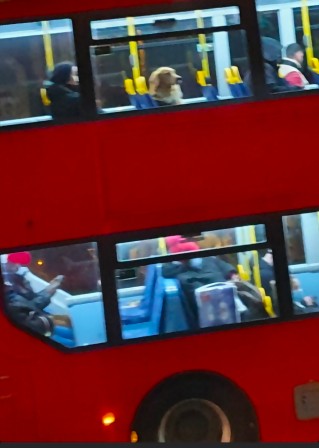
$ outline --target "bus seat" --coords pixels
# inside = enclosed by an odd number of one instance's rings
[[[206,78],[204,72],[202,71],[197,71],[196,76],[197,83],[201,86],[202,94],[206,99],[208,101],[217,101],[218,99],[218,92],[216,88],[211,84],[211,80]]]
[[[72,324],[75,342],[77,346],[91,345],[105,342],[107,338],[106,334],[104,312],[102,297],[100,292],[91,293],[73,296],[67,300],[69,310],[69,314]]]
[[[141,105],[139,101],[138,95],[136,93],[134,86],[133,80],[128,78],[124,80],[124,86],[125,90],[128,95],[131,105],[135,107],[137,109],[142,109]]]
[[[158,266],[154,265],[147,266],[145,282],[145,288],[142,296],[132,296],[128,299],[122,300],[119,296],[119,304],[121,319],[124,325],[144,322],[150,320],[151,316],[154,294],[155,286],[157,278],[157,267]],[[135,303],[135,306],[130,306],[130,303]]]
[[[292,276],[299,280],[300,284],[305,296],[317,297],[318,300],[319,298],[319,272],[302,272],[298,273],[293,273]]]
[[[239,98],[246,97],[251,95],[251,93],[245,83],[243,82],[241,77],[239,71],[238,67],[234,66],[233,66],[229,68],[225,68],[224,72],[225,74],[225,78],[231,92],[231,93],[234,98]]]
[[[54,330],[54,332],[51,337],[51,339],[60,344],[66,347],[71,348],[75,347],[76,345],[74,338],[74,334],[72,330],[68,328],[57,326],[56,326]]]
[[[148,91],[147,85],[146,82],[145,77],[139,76],[141,77],[136,78],[135,82],[136,90],[138,97],[139,102],[142,109],[147,109],[157,107],[157,103],[156,102],[151,96]]]
[[[183,304],[181,292],[179,286],[178,281],[174,279],[163,279],[163,285],[165,293],[165,298],[163,312],[163,326],[162,324],[163,333],[168,333],[188,330],[188,325]]]
[[[135,338],[151,336],[160,334],[162,331],[162,326],[163,308],[165,296],[165,290],[162,277],[158,276],[156,280],[156,284],[154,290],[152,303],[150,307],[149,320],[138,323],[124,323],[122,320],[122,334],[124,339],[128,339]],[[156,269],[157,272],[157,267],[153,265]]]

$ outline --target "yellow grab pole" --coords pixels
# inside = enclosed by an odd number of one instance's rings
[[[160,255],[167,255],[167,249],[166,245],[165,238],[161,237],[163,238],[159,238],[159,249]]]
[[[50,33],[50,29],[49,22],[47,21],[42,21],[42,25],[43,37],[45,56],[47,69],[51,72],[54,68],[54,60],[53,55],[52,42]]]
[[[313,49],[311,31],[310,21],[309,14],[308,1],[306,0],[301,0],[301,8],[302,20],[303,32],[306,43],[306,54],[308,66],[310,66],[311,68],[313,56],[314,58]]]
[[[130,41],[129,44],[130,55],[131,59],[132,71],[134,81],[136,81],[136,79],[140,77],[139,57],[138,54],[138,45],[136,41]],[[134,18],[130,17],[127,17],[128,36],[136,36],[136,32],[134,22]]]
[[[206,48],[206,35],[204,34],[199,34],[198,37],[201,49],[202,55],[202,70],[206,79],[210,77],[210,73],[209,62],[207,53]],[[195,13],[197,18],[197,26],[200,30],[200,28],[204,28],[204,23],[203,19],[201,15],[201,10],[194,11],[196,12]]]
[[[262,288],[260,272],[259,265],[259,255],[257,250],[253,251],[253,276],[255,284],[258,288]],[[250,226],[249,229],[250,238],[250,242],[251,244],[255,244],[257,242],[256,239],[255,226]]]

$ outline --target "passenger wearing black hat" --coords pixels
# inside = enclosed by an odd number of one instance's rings
[[[47,96],[51,103],[50,107],[52,116],[55,119],[80,117],[81,113],[81,100],[79,90],[79,86],[77,69],[78,68],[68,61],[63,63],[57,64],[50,77],[50,81],[46,83]]]

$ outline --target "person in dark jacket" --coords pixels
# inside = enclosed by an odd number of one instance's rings
[[[267,37],[261,37],[262,44],[262,48],[264,63],[265,78],[266,84],[268,88],[271,93],[277,93],[291,91],[296,91],[301,89],[299,88],[288,84],[284,79],[279,77],[278,70],[278,65],[281,61],[282,57],[282,48],[281,44],[277,40]],[[250,70],[246,75],[244,79],[245,83],[247,83],[248,87],[252,89],[251,76]]]
[[[257,290],[253,286],[241,281],[235,268],[230,264],[217,257],[204,257],[206,258],[193,259],[182,262],[165,263],[162,267],[162,274],[164,278],[175,278],[179,281],[181,289],[185,298],[184,304],[184,308],[190,329],[199,329],[198,309],[195,296],[195,290],[200,287],[213,283],[232,281],[237,288],[238,295],[246,310],[241,312],[241,320],[246,321],[258,319],[267,318],[268,316],[263,307],[262,299]]]
[[[272,251],[271,249],[267,249],[264,253],[260,254],[262,255],[259,259],[259,264],[261,283],[266,295],[271,297],[272,295],[271,283],[270,282],[275,280],[274,270],[273,265],[273,258]]]
[[[79,90],[79,85],[77,67],[73,64],[69,62],[65,62],[56,65],[50,77],[49,82],[46,82],[45,85],[47,96],[51,103],[50,108],[52,116],[55,119],[80,117],[81,113],[81,100]]]
[[[15,321],[43,335],[48,336],[52,335],[56,326],[72,327],[68,316],[53,316],[43,310],[50,304],[52,297],[63,281],[64,276],[58,276],[51,281],[46,288],[39,292],[35,292],[26,277],[29,271],[27,267],[31,261],[31,254],[28,252],[13,253],[8,255],[7,262],[2,268],[4,281],[4,286],[7,312]]]

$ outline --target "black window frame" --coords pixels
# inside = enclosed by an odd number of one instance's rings
[[[196,335],[212,334],[218,332],[286,322],[319,317],[319,312],[300,315],[295,315],[293,311],[293,303],[290,285],[289,269],[284,234],[283,217],[285,216],[319,211],[319,205],[315,207],[248,216],[194,223],[182,224],[151,229],[102,235],[93,237],[54,241],[49,243],[6,248],[0,249],[0,254],[5,254],[17,251],[42,249],[81,243],[96,242],[98,248],[101,283],[107,338],[107,342],[93,345],[70,348],[61,345],[52,340],[18,324],[7,315],[5,305],[5,300],[2,296],[1,310],[12,324],[28,334],[63,352],[74,353],[110,347],[119,347],[125,345],[164,340],[179,337],[190,337]],[[183,331],[133,339],[122,339],[121,323],[116,286],[116,280],[115,273],[118,268],[123,269],[125,265],[131,267],[171,261],[183,258],[191,259],[199,256],[219,255],[240,252],[243,247],[247,250],[251,245],[254,250],[269,247],[273,252],[274,264],[279,310],[279,316],[274,318],[233,324],[210,328]],[[127,262],[121,262],[117,260],[116,245],[121,243],[175,235],[227,229],[258,224],[265,224],[267,241],[250,245],[238,245],[215,249],[134,260]],[[3,287],[1,275],[0,288]]]
[[[79,72],[81,98],[84,112],[82,117],[59,120],[52,119],[39,122],[24,123],[0,125],[0,132],[10,132],[20,129],[39,128],[57,125],[92,122],[117,118],[122,119],[137,115],[143,115],[172,112],[225,106],[235,104],[268,100],[277,100],[283,98],[290,98],[308,95],[315,95],[319,94],[318,90],[287,92],[272,94],[266,88],[261,43],[255,0],[219,0],[193,0],[174,3],[169,5],[165,4],[130,8],[121,8],[83,13],[75,13],[59,15],[50,15],[43,17],[33,17],[16,20],[0,21],[0,25],[32,22],[42,20],[68,19],[72,21],[74,45]],[[240,25],[226,26],[227,30],[238,27],[245,31],[247,44],[247,56],[250,62],[253,87],[253,96],[239,99],[230,99],[213,102],[206,102],[150,109],[98,114],[96,109],[93,72],[90,55],[90,45],[95,45],[100,41],[92,38],[91,21],[121,18],[128,16],[138,16],[179,12],[200,9],[210,9],[227,7],[236,6],[240,9]],[[160,38],[162,34],[155,34],[152,39]]]

